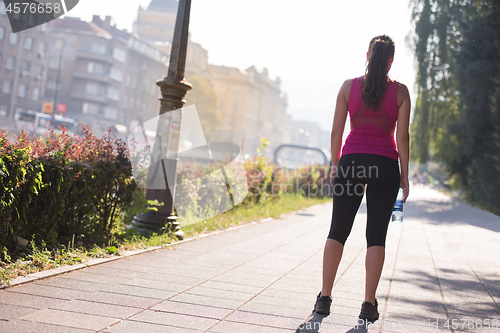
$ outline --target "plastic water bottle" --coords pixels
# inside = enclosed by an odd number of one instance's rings
[[[393,209],[392,218],[392,222],[397,223],[402,223],[403,221],[403,192],[401,188],[400,187],[395,204]]]

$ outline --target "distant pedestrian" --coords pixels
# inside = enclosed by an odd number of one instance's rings
[[[424,172],[421,177],[420,182],[423,186],[428,185],[429,183],[429,178],[427,172]]]
[[[366,184],[367,222],[366,232],[367,246],[365,266],[366,274],[365,295],[359,318],[369,322],[377,320],[379,316],[375,294],[384,264],[386,233],[399,187],[403,189],[404,194],[403,201],[408,197],[409,189],[408,181],[410,96],[406,86],[389,78],[388,74],[394,58],[395,47],[392,39],[385,35],[375,37],[370,41],[367,56],[367,66],[365,75],[344,82],[338,93],[331,137],[333,202],[333,213],[331,227],[324,250],[322,289],[315,304],[314,311],[320,314],[329,314],[332,301],[331,292],[346,240],[351,231],[354,220],[364,194]],[[342,136],[348,112],[351,120],[351,131],[341,152]],[[394,137],[397,122],[396,143]]]
[[[419,175],[419,171],[417,170],[415,170],[412,176],[411,182],[412,180],[412,185],[414,186],[418,184],[420,179]]]

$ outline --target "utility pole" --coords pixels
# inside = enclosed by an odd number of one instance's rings
[[[52,115],[54,116],[57,110],[58,96],[60,88],[60,76],[62,64],[62,59],[64,46],[65,42],[63,36],[65,35],[61,34],[59,38],[56,42],[58,45],[60,50],[59,55],[58,67],[56,79],[56,86],[53,105],[53,110]]]

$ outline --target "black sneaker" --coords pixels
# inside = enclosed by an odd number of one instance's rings
[[[328,315],[330,314],[330,309],[332,301],[332,300],[331,296],[321,296],[321,292],[317,295],[317,299],[313,310],[313,313]]]
[[[362,304],[361,311],[359,317],[359,319],[365,320],[370,323],[372,323],[379,319],[378,304],[377,300],[375,298],[375,303],[373,304],[369,302],[365,302]]]

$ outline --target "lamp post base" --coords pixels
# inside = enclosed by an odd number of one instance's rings
[[[180,240],[183,240],[185,236],[183,232],[180,229],[180,224],[178,221],[178,217],[174,215],[168,215],[155,212],[148,212],[136,216],[132,223],[139,231],[144,232],[158,232],[162,229],[165,228],[167,232],[173,232],[176,237]]]

